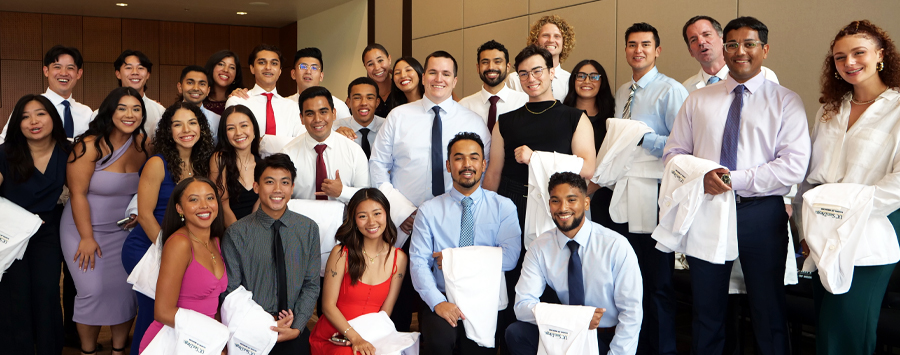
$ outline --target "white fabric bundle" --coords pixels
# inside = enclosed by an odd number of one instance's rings
[[[156,242],[152,243],[142,258],[136,265],[127,279],[127,282],[133,285],[133,290],[141,293],[154,300],[161,260],[161,248],[158,244],[162,238],[162,230],[157,237]]]
[[[262,355],[268,354],[277,342],[278,333],[269,328],[276,325],[275,319],[253,300],[251,292],[240,286],[228,295],[222,303],[221,311],[222,323],[228,327],[230,336],[227,345],[228,354],[239,354]]]
[[[391,219],[397,228],[414,212],[417,210],[417,207],[404,196],[400,191],[393,187],[391,183],[387,182],[383,182],[378,188],[387,198],[391,209]],[[401,249],[410,236],[409,234],[398,232],[397,240],[394,246]]]
[[[596,329],[588,330],[596,308],[594,307],[552,304],[546,303],[538,303],[532,310],[534,314],[539,331],[539,338],[538,355],[568,355],[599,354],[599,347]]]
[[[536,152],[532,154],[528,168],[529,172],[528,183],[528,195],[524,231],[524,242],[523,246],[527,249],[531,242],[544,233],[555,228],[549,209],[549,203],[550,195],[548,189],[549,179],[556,172],[572,172],[579,175],[585,161],[577,156],[551,152]]]
[[[319,228],[321,265],[320,270],[320,277],[324,277],[324,273],[327,261],[331,251],[337,243],[335,236],[337,231],[343,222],[345,205],[339,201],[327,200],[319,200],[291,199],[287,205],[288,209],[294,212],[305,216],[316,222]]]
[[[444,276],[446,294],[449,302],[455,304],[465,316],[463,322],[467,337],[482,347],[495,348],[495,335],[497,324],[497,310],[501,309],[498,294],[506,295],[505,283],[501,286],[502,264],[502,248],[485,246],[469,246],[458,248],[449,248],[442,250],[443,263],[442,268]]]
[[[24,256],[29,240],[40,228],[42,224],[42,220],[39,216],[28,211],[5,198],[0,197],[0,231],[0,267],[2,267],[0,274],[0,278],[2,278],[2,272],[6,271],[15,260],[21,260]]]
[[[189,309],[179,308],[175,316],[175,328],[164,326],[143,351],[141,355],[198,355],[219,354],[224,348],[229,337],[228,328],[214,319],[203,314]]]
[[[405,333],[397,332],[393,322],[390,318],[384,311],[379,311],[381,312],[365,314],[348,321],[348,322],[360,336],[374,346],[376,355],[419,355],[419,333],[415,332]]]
[[[285,136],[271,135],[266,134],[262,137],[260,141],[259,152],[260,150],[260,156],[264,158],[282,151],[282,149],[296,137]]]

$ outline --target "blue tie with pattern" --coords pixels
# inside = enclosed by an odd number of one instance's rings
[[[710,85],[720,81],[721,80],[719,77],[715,76],[712,76],[708,79],[707,84],[708,85]]]
[[[432,109],[435,113],[431,135],[431,151],[432,183],[432,190],[433,196],[439,196],[445,192],[443,169],[442,140],[442,123],[440,115],[440,107],[435,105]]]
[[[459,247],[474,246],[474,220],[473,201],[471,197],[466,197],[461,200],[463,211],[461,221],[460,237],[459,242]]]
[[[722,140],[722,145],[720,155],[720,164],[732,171],[736,169],[736,164],[739,134],[740,130],[741,113],[743,104],[743,99],[744,85],[739,85],[733,90],[734,98],[729,109]]]
[[[574,240],[570,240],[567,245],[571,252],[571,256],[568,265],[568,271],[569,305],[584,305],[585,296],[582,269],[582,264],[581,259],[578,253],[579,244]]]
[[[73,117],[71,111],[70,104],[67,100],[63,100],[61,104],[65,106],[63,119],[64,119],[63,125],[66,133],[67,138],[74,138],[74,126]]]

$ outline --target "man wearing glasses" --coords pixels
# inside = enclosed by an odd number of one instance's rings
[[[324,63],[322,57],[322,53],[317,47],[309,47],[298,50],[294,57],[294,65],[291,71],[291,78],[297,82],[297,93],[286,98],[298,103],[299,94],[308,88],[318,86],[324,78]],[[337,119],[347,118],[352,116],[351,112],[342,99],[332,96]]]
[[[696,90],[687,100],[677,118],[664,152],[666,161],[679,154],[689,154],[719,163],[728,169],[715,169],[704,177],[705,192],[712,195],[734,192],[736,201],[738,251],[743,267],[756,343],[763,354],[789,354],[789,346],[785,315],[785,298],[783,280],[787,247],[787,215],[781,197],[803,179],[809,162],[811,148],[806,114],[800,97],[795,93],[765,78],[760,68],[769,51],[767,27],[755,18],[741,17],[729,22],[725,28],[724,60],[730,72],[723,84]],[[692,354],[722,353],[725,341],[725,323],[729,282],[733,261],[715,264],[687,255],[691,269],[694,309],[693,332],[694,336]]]

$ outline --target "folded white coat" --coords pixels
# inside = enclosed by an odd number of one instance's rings
[[[413,332],[408,333],[402,332],[397,332],[393,322],[390,318],[384,311],[379,311],[381,312],[365,314],[348,321],[348,322],[360,336],[375,347],[375,355],[419,355],[419,332]]]
[[[224,348],[229,337],[228,328],[214,319],[203,314],[189,309],[179,308],[175,316],[175,328],[164,326],[140,355],[195,355],[220,354]]]
[[[141,259],[136,265],[127,279],[128,283],[133,285],[133,290],[141,293],[154,300],[161,260],[161,247],[156,244],[162,239],[162,230],[157,237],[156,242],[152,243]]]
[[[495,335],[497,324],[497,311],[504,309],[506,305],[500,306],[500,298],[506,298],[505,278],[502,278],[502,248],[485,246],[469,246],[458,248],[450,248],[442,250],[442,268],[444,276],[446,294],[449,302],[455,304],[465,316],[463,322],[467,338],[473,341],[482,347],[495,348]]]
[[[240,286],[229,294],[224,300],[221,307],[221,313],[222,323],[228,327],[230,335],[227,345],[228,354],[268,354],[277,342],[277,332],[271,330],[270,326],[276,326],[275,319],[253,300],[251,292]]]
[[[803,194],[802,218],[803,230],[810,252],[803,269],[809,271],[817,268],[822,283],[825,289],[834,294],[844,294],[850,289],[855,266],[868,266],[864,259],[874,255],[893,255],[892,259],[897,262],[898,252],[895,242],[893,250],[879,250],[869,245],[866,240],[866,235],[890,235],[896,237],[893,227],[886,216],[872,216],[875,186],[847,183],[830,183],[818,186]]]
[[[549,209],[549,201],[550,195],[548,189],[549,179],[556,172],[571,172],[579,174],[585,161],[577,156],[552,152],[543,152],[537,151],[532,154],[528,168],[529,172],[528,183],[528,193],[524,231],[524,247],[527,249],[531,242],[543,233],[555,228]]]
[[[332,249],[337,243],[335,238],[337,230],[343,222],[345,205],[341,202],[329,200],[319,200],[291,199],[287,205],[288,209],[294,212],[305,216],[311,219],[317,223],[319,229],[320,239],[320,254],[321,260],[320,273],[320,277],[324,277],[324,272],[328,257]]]
[[[262,158],[281,152],[283,148],[296,137],[269,135],[267,134],[262,137],[260,141],[259,151]]]
[[[392,184],[388,182],[384,182],[378,188],[385,196],[387,198],[390,205],[391,213],[391,218],[397,228],[412,214],[418,208],[404,196],[398,189],[394,188]],[[402,232],[398,233],[396,242],[394,246],[401,249],[411,235]]]
[[[591,181],[603,187],[614,187],[609,209],[611,219],[617,223],[628,223],[630,233],[652,233],[657,223],[656,202],[658,198],[658,181],[662,176],[663,164],[662,160],[650,154],[638,144],[646,133],[654,132],[644,122],[634,120],[609,118],[607,122],[607,133],[597,155],[597,167]]]
[[[15,260],[21,260],[27,247],[29,240],[40,228],[42,224],[42,220],[39,216],[28,211],[16,204],[6,198],[0,197],[0,237],[0,267],[2,267],[0,274],[1,279],[3,274]]]
[[[538,355],[568,355],[599,354],[599,347],[596,329],[588,330],[596,308],[596,307],[553,304],[545,303],[538,303],[532,310],[534,314],[539,331],[539,338]]]
[[[723,264],[738,257],[736,212],[734,192],[729,191],[715,196],[706,194],[703,181],[705,176],[709,171],[723,167],[717,163],[689,155],[679,155],[672,158],[666,166],[660,189],[659,206],[660,223],[651,235],[658,242],[657,249],[667,252],[674,251],[716,264]]]

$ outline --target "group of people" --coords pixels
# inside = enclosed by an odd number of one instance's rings
[[[132,352],[143,351],[164,326],[174,327],[176,312],[183,307],[216,318],[221,300],[242,285],[276,322],[277,343],[270,354],[375,354],[375,347],[348,323],[355,317],[384,310],[398,331],[406,332],[416,311],[422,354],[536,354],[546,339],[536,308],[541,302],[590,307],[589,322],[575,324],[596,333],[598,351],[613,354],[675,354],[674,253],[663,251],[652,234],[657,223],[638,223],[640,206],[621,206],[649,193],[654,212],[660,188],[656,177],[648,187],[633,181],[626,198],[619,194],[625,182],[601,186],[594,178],[617,119],[638,122],[646,131],[636,143],[644,161],[662,165],[683,154],[720,165],[701,177],[705,195],[734,195],[737,242],[757,347],[764,354],[789,354],[783,279],[788,239],[788,220],[795,211],[782,197],[798,184],[802,193],[822,184],[849,183],[874,186],[869,220],[885,219],[900,207],[900,54],[888,34],[869,21],[855,21],[839,30],[824,61],[821,103],[811,135],[802,101],[766,67],[768,28],[754,17],[739,17],[724,26],[709,16],[695,16],[684,25],[682,36],[700,71],[682,83],[657,71],[661,37],[652,25],[638,22],[626,30],[623,45],[633,77],[613,93],[605,68],[592,58],[578,62],[571,73],[560,67],[574,48],[575,31],[564,19],[550,14],[533,23],[524,48],[512,58],[505,45],[491,40],[477,48],[480,91],[456,101],[457,59],[443,50],[432,53],[421,62],[409,56],[393,60],[385,47],[372,43],[361,52],[367,75],[349,82],[345,100],[321,86],[325,64],[321,50],[306,47],[295,53],[290,74],[297,84],[297,94],[284,98],[275,89],[285,61],[278,47],[262,44],[252,50],[247,63],[256,85],[242,89],[242,64],[231,50],[215,53],[204,66],[187,66],[176,85],[181,98],[167,109],[144,94],[154,64],[140,51],[125,50],[113,64],[119,84],[95,111],[71,97],[82,72],[83,59],[77,48],[55,46],[45,54],[43,70],[49,86],[43,95],[27,94],[18,101],[0,139],[0,196],[41,217],[45,224],[30,238],[24,257],[10,265],[0,283],[0,338],[9,354],[60,354],[69,322],[75,326],[82,354],[96,354],[100,326],[111,326],[113,355],[123,354],[133,325]],[[837,294],[825,289],[816,274],[817,354],[872,354],[881,301],[900,252],[895,231],[864,235],[864,257],[851,261],[853,279],[848,292]],[[470,246],[499,247],[501,286],[492,347],[475,340],[462,308],[449,295],[444,262],[447,251]],[[720,263],[686,252],[693,292],[692,352],[699,354],[721,354],[725,346],[729,280],[735,258]],[[324,235],[315,220],[287,208],[291,200],[334,200],[347,205],[335,235]],[[155,298],[134,290],[126,280],[150,248],[161,248],[161,258]],[[533,182],[535,166],[562,156],[581,163]],[[532,209],[546,210],[555,227],[526,237]],[[529,196],[537,189],[547,202],[537,207]],[[398,196],[413,212],[398,215]],[[64,264],[63,307],[60,298],[60,262]],[[320,316],[311,332],[306,326],[314,312]]]

